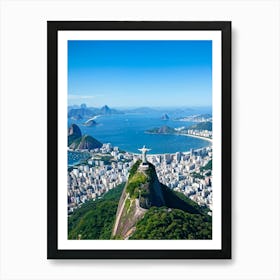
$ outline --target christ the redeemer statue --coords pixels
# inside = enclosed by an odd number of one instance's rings
[[[152,149],[150,149],[146,148],[144,144],[143,148],[139,149],[138,150],[142,152],[142,164],[146,164],[147,162],[146,153]]]

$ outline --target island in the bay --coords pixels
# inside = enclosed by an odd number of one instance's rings
[[[156,127],[144,130],[143,134],[160,135],[171,135],[183,137],[196,137],[207,140],[207,146],[187,151],[172,153],[154,154],[152,147],[139,147],[138,153],[125,151],[109,143],[103,143],[91,135],[82,133],[82,129],[94,131],[95,126],[84,126],[84,119],[93,120],[99,117],[102,124],[102,117],[121,114],[125,116],[126,112],[111,109],[106,105],[107,109],[103,112],[95,109],[85,116],[80,108],[70,108],[68,136],[68,239],[172,239],[212,239],[212,119],[197,116],[194,122],[185,121],[189,126],[173,127],[165,123],[160,127]],[[84,116],[79,121],[79,125],[72,123],[74,114],[71,110],[76,110],[77,115]],[[158,117],[171,125],[173,119]],[[84,104],[82,109],[90,111]]]
[[[151,134],[177,134],[190,136],[197,137],[202,137],[204,140],[205,138],[209,140],[212,139],[212,122],[206,121],[208,122],[202,122],[192,125],[188,127],[184,127],[173,128],[166,125],[146,130],[145,132]]]
[[[67,186],[68,214],[68,240],[98,240],[102,239],[139,240],[212,240],[212,211],[213,207],[212,174],[212,139],[215,139],[215,126],[212,132],[213,81],[212,40],[167,39],[161,39],[161,35],[138,39],[131,39],[125,36],[120,40],[116,38],[111,40],[102,37],[88,40],[67,40],[67,94],[68,106],[67,110],[68,146]],[[220,117],[215,113],[215,119]]]

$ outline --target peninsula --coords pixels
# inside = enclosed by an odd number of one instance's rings
[[[187,136],[198,138],[208,141],[212,142],[212,123],[208,122],[204,123],[200,123],[193,125],[188,128],[183,127],[177,128],[173,128],[168,126],[164,126],[151,129],[145,131],[145,133],[152,134],[173,134]]]

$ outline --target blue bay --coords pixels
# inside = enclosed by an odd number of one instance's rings
[[[79,126],[83,134],[87,134],[90,135],[103,143],[110,143],[114,146],[118,146],[122,150],[135,153],[139,153],[138,149],[144,145],[152,149],[151,154],[157,154],[181,152],[189,151],[191,149],[197,149],[211,145],[208,141],[188,136],[176,135],[150,134],[145,133],[146,130],[165,125],[175,128],[190,125],[193,123],[174,120],[175,117],[170,116],[169,120],[161,120],[162,112],[154,112],[156,113],[142,114],[122,114],[106,115],[100,116],[96,119],[97,125],[93,127],[82,126],[85,120],[79,121],[68,120],[68,125],[75,123]]]

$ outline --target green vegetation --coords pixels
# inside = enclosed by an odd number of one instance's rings
[[[112,156],[109,154],[97,154],[96,152],[92,158],[95,162],[95,160],[99,161],[103,161],[104,163],[104,165],[109,165],[114,161],[115,161],[113,157],[114,156]]]
[[[130,170],[129,179],[130,180],[134,175],[136,173],[139,166],[141,162],[139,159],[132,167]]]
[[[205,166],[200,168],[201,173],[202,172],[208,170],[212,170],[212,158]]]
[[[188,129],[197,130],[205,130],[212,131],[212,122],[199,122],[201,123],[197,123],[189,127],[188,128]]]
[[[124,187],[124,184],[122,184],[106,193],[101,199],[93,201],[89,201],[83,204],[80,208],[76,209],[72,215],[68,219],[68,239],[78,239],[78,236],[81,235],[81,239],[110,239],[117,209],[120,196]]]
[[[187,213],[181,210],[177,209],[169,209],[165,207],[151,207],[145,215],[136,225],[136,230],[133,234],[129,239],[212,239],[212,220],[210,216],[205,215],[193,214]]]
[[[138,198],[139,196],[140,191],[141,189],[141,194],[140,203],[141,207],[146,208],[147,206],[147,202],[152,204],[153,205],[158,205],[157,201],[158,199],[154,188],[154,184],[156,184],[155,180],[157,177],[156,172],[154,167],[151,163],[147,163],[149,164],[149,168],[144,172],[147,174],[145,174],[134,169],[136,164],[132,167],[126,189],[126,192],[128,192],[131,198]],[[136,166],[139,166],[138,162]]]
[[[124,207],[127,213],[129,212],[130,204],[131,206],[131,202],[128,198],[125,202],[125,203]]]
[[[111,162],[113,158],[112,156],[108,155],[103,155],[105,156],[101,156],[99,160],[104,161],[104,164],[107,165],[111,164]]]
[[[80,136],[79,136],[72,134],[74,135],[68,135],[68,146],[72,145],[74,141],[76,141],[82,137]]]
[[[75,124],[73,124],[69,127],[68,132],[68,146],[70,146],[73,142],[75,140],[81,137],[82,135],[80,128]]]
[[[102,239],[124,239],[126,231],[136,225],[136,229],[129,239],[211,239],[212,235],[212,217],[207,214],[210,210],[206,207],[202,207],[181,193],[173,191],[166,186],[159,183],[154,167],[151,163],[149,168],[145,173],[137,171],[141,161],[137,161],[131,169],[129,178],[125,191],[131,195],[124,203],[124,213],[120,219],[120,226],[121,230],[112,238],[112,231],[120,198],[124,188],[124,184],[121,185],[103,195],[101,199],[86,202],[71,215],[68,217],[68,239]],[[148,209],[138,222],[139,216],[136,220],[136,198],[138,198],[140,188],[141,192],[140,206]],[[160,207],[162,204],[157,205],[155,191],[158,186],[160,188],[164,199],[165,205]],[[207,169],[212,163],[208,162]],[[152,207],[156,205],[159,207]]]
[[[146,171],[148,177],[149,183],[153,183],[156,177],[157,177],[155,168],[153,164],[149,163],[148,162],[149,166],[149,169],[147,170]]]
[[[194,178],[203,179],[206,178],[202,175],[198,173],[194,172],[192,174],[191,172],[191,176]]]
[[[153,128],[146,131],[146,133],[159,134],[171,134],[175,133],[175,132],[174,128],[167,126],[163,126],[159,128],[157,127],[158,128]]]
[[[76,139],[71,143],[70,148],[73,149],[85,149],[92,150],[90,149],[100,148],[102,147],[102,143],[97,140],[91,136],[87,135],[83,135],[83,136]]]
[[[162,184],[161,183],[161,188],[163,193],[165,202],[167,207],[169,208],[173,208],[182,210],[191,214],[202,214],[207,215],[207,214],[210,210],[206,207],[202,207],[190,199],[185,196],[184,194],[174,191],[170,189],[166,186]]]
[[[136,172],[128,181],[127,187],[126,188],[126,192],[128,192],[131,198],[132,197],[137,197],[139,193],[138,191],[141,186],[146,183],[147,183],[147,177],[144,173],[140,172]]]
[[[116,235],[111,237],[113,239],[117,238],[118,239],[124,239],[125,229],[128,229],[132,227],[136,222],[135,218],[136,210],[136,201],[137,200],[128,198],[128,199],[125,200],[124,209],[120,218]]]
[[[146,182],[147,181],[147,177],[144,173],[140,172],[138,172],[130,179],[130,183],[136,183],[140,182],[142,184]]]
[[[126,190],[127,193],[129,193],[130,197],[137,197],[139,193],[139,187],[146,183],[147,183],[148,179],[147,177],[144,173],[138,172],[137,171],[139,166],[141,162],[139,159],[131,168],[128,180]]]

